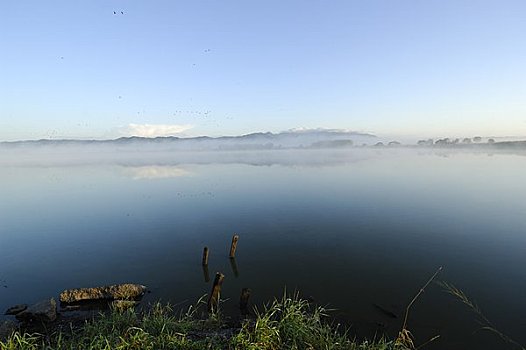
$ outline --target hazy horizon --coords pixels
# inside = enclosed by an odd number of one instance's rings
[[[275,132],[264,130],[254,131],[246,133],[238,134],[210,135],[186,135],[182,134],[164,135],[144,135],[132,134],[127,136],[103,137],[49,137],[37,138],[4,140],[0,139],[0,143],[30,142],[35,141],[108,141],[126,138],[143,138],[147,139],[162,138],[170,138],[189,139],[206,137],[214,139],[223,138],[233,138],[259,134],[265,134],[269,133],[274,135],[278,135],[290,133],[304,133],[327,132],[349,133],[350,137],[353,135],[372,137],[377,140],[374,142],[383,141],[398,141],[404,144],[411,144],[415,143],[419,140],[426,140],[431,139],[436,140],[446,138],[452,139],[457,138],[461,139],[468,138],[480,137],[484,140],[491,139],[498,141],[513,141],[526,140],[526,136],[518,135],[514,136],[508,135],[500,136],[475,134],[469,135],[464,135],[456,134],[452,135],[424,136],[402,136],[379,134],[372,132],[364,132],[340,128],[342,129],[315,128],[311,129],[301,128],[294,128]]]

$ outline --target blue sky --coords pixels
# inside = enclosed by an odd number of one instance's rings
[[[278,131],[296,128],[341,128],[399,137],[526,136],[526,1],[463,1],[459,0],[387,1],[306,1],[147,1],[125,0],[46,1],[2,0],[0,7],[0,140],[51,138],[109,138],[131,135],[232,135],[258,131]]]

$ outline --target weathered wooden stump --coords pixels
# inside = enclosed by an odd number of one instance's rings
[[[236,251],[237,247],[237,243],[239,239],[239,236],[236,234],[234,234],[232,238],[231,246],[229,256],[230,258],[234,258],[235,256]]]
[[[222,274],[223,273],[217,272],[215,277],[210,295],[208,301],[207,305],[208,307],[208,312],[212,313],[216,313],[218,309],[218,305],[219,303],[222,284],[224,279],[224,275]]]
[[[241,292],[240,299],[240,310],[242,315],[247,315],[248,313],[248,302],[251,295],[251,289],[247,288],[243,288]]]

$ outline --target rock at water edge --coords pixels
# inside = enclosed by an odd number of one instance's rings
[[[63,291],[60,295],[60,301],[64,303],[69,303],[92,300],[112,300],[116,299],[125,300],[135,299],[142,296],[146,291],[146,287],[139,284],[118,284],[120,285],[115,285],[91,288],[72,289]]]
[[[16,317],[19,320],[24,321],[41,320],[51,322],[57,319],[57,315],[56,302],[54,298],[44,300],[30,306],[25,310],[17,314]]]
[[[26,304],[19,304],[9,308],[5,311],[5,315],[15,315],[27,309],[28,305]]]

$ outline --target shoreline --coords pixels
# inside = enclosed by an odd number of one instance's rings
[[[315,306],[303,299],[296,293],[274,301],[262,310],[248,315],[237,324],[230,323],[221,313],[221,308],[218,312],[208,313],[203,297],[186,310],[177,313],[171,305],[157,302],[147,309],[133,308],[120,309],[113,307],[108,311],[82,319],[59,318],[53,325],[43,323],[17,329],[5,340],[0,340],[0,348],[9,350],[64,349],[74,349],[79,348],[93,350],[113,348],[126,349],[229,349],[241,350],[264,349],[320,349],[325,348],[344,349],[379,350],[392,346],[399,350],[410,349],[408,339],[374,339],[357,342],[346,328],[330,323],[329,311],[319,306]]]

